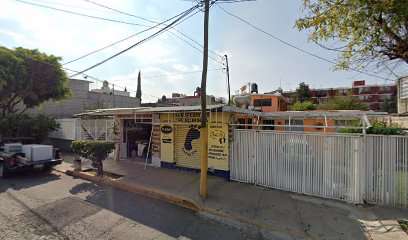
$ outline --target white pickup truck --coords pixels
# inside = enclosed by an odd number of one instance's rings
[[[62,154],[60,150],[55,148],[51,145],[29,144],[23,144],[16,141],[16,139],[12,139],[16,142],[3,143],[0,147],[0,178],[6,177],[13,173],[22,171],[31,170],[51,170],[53,165],[57,165],[62,163]]]

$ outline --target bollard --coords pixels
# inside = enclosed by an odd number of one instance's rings
[[[75,158],[74,161],[74,171],[78,171],[78,172],[82,171],[82,167],[81,160],[80,158]]]

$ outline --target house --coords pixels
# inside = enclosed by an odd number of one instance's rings
[[[35,108],[26,110],[26,113],[30,115],[43,114],[56,118],[72,118],[73,115],[81,113],[88,109],[120,107],[139,107],[141,102],[141,98],[130,97],[128,92],[124,93],[120,91],[115,90],[114,94],[106,89],[101,89],[101,91],[90,90],[89,86],[91,82],[86,80],[73,79],[69,79],[68,86],[72,92],[72,97],[68,99],[57,102],[52,101],[48,101]],[[105,82],[102,88],[106,86]]]
[[[310,89],[311,93],[311,101],[316,104],[323,102],[327,100],[336,96],[345,96],[349,94],[368,104],[370,110],[377,111],[382,111],[382,105],[386,99],[389,103],[393,103],[397,98],[397,86],[394,84],[385,85],[385,84],[366,85],[364,80],[359,81],[354,81],[351,88],[349,87],[330,88]],[[282,94],[284,97],[289,99],[297,92],[293,91],[283,91]]]

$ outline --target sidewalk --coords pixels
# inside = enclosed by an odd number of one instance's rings
[[[117,181],[140,186],[185,197],[194,200],[204,206],[204,208],[217,211],[243,219],[258,223],[261,227],[258,234],[267,239],[297,239],[308,238],[331,239],[365,239],[370,236],[373,240],[382,239],[408,239],[407,235],[397,226],[393,226],[395,219],[408,218],[408,210],[396,209],[381,207],[363,207],[332,200],[328,200],[255,186],[254,185],[235,182],[229,182],[217,177],[208,176],[208,198],[203,202],[198,195],[200,174],[169,169],[149,167],[145,169],[142,164],[129,161],[115,162],[107,159],[104,163],[105,171],[126,175]]]

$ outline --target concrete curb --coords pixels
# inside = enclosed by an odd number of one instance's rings
[[[70,170],[66,170],[65,172],[59,171],[68,175],[80,178],[89,181],[117,188],[124,191],[131,192],[144,196],[174,204],[187,209],[199,212],[201,216],[211,219],[218,222],[226,224],[240,230],[245,230],[251,232],[252,234],[259,233],[262,231],[268,231],[272,238],[273,239],[279,235],[284,238],[290,236],[291,238],[302,239],[313,239],[304,232],[292,231],[285,228],[281,228],[234,215],[227,212],[216,210],[204,207],[203,205],[191,199],[181,196],[157,190],[123,182],[119,180],[112,180],[86,174],[82,172],[78,172]],[[264,238],[269,239],[265,235]]]
[[[67,170],[65,173],[68,175],[81,178],[82,179],[101,184],[113,187],[121,190],[135,193],[141,195],[173,204],[195,211],[200,211],[204,208],[200,204],[190,199],[180,196],[152,189],[147,188],[133,184],[128,184],[130,183],[123,182],[116,180],[111,180],[75,171]]]

